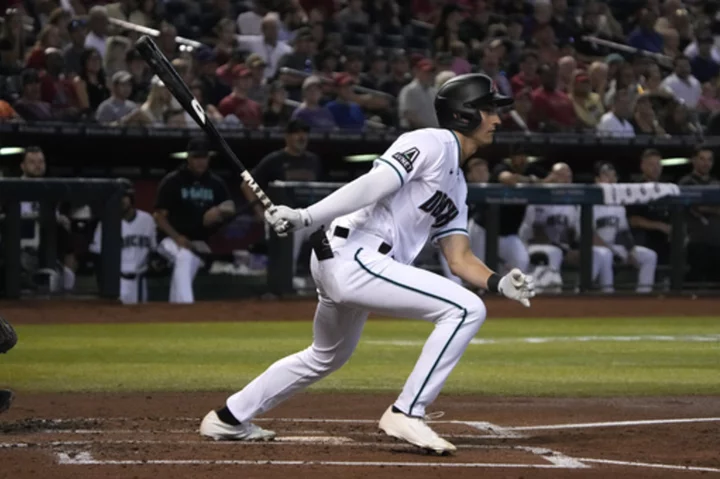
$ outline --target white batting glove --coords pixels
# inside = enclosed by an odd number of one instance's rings
[[[534,280],[532,276],[523,274],[519,269],[515,268],[508,274],[502,277],[499,282],[498,288],[501,293],[508,298],[518,301],[526,307],[530,307],[530,303],[529,298],[535,297]]]
[[[293,209],[282,205],[278,205],[269,209],[264,212],[265,219],[269,223],[279,236],[284,237],[289,232],[308,227],[312,224],[312,220],[305,209]]]

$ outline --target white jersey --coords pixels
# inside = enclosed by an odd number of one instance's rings
[[[625,207],[624,206],[596,205],[593,208],[593,217],[595,233],[604,241],[608,244],[615,244],[617,234],[622,231],[625,231],[629,229]]]
[[[122,242],[121,261],[121,273],[128,274],[134,274],[141,273],[147,270],[147,260],[149,255],[157,246],[156,226],[154,220],[150,214],[140,210],[136,210],[136,217],[131,221],[122,220],[121,229]],[[102,234],[102,225],[98,224],[94,234],[94,238],[92,243],[89,248],[90,251],[97,254],[101,254]]]
[[[337,219],[331,227],[338,226],[361,230],[379,237],[393,247],[392,254],[396,261],[406,264],[411,264],[423,248],[429,237],[433,243],[444,236],[455,234],[467,234],[467,186],[460,165],[460,145],[453,132],[445,129],[426,128],[406,133],[400,136],[381,157],[375,160],[375,167],[384,162],[395,170],[402,185],[399,190],[374,204]]]
[[[531,205],[527,207],[525,217],[522,225],[520,229],[521,233],[521,238],[526,241],[533,239],[534,227],[541,227],[552,244],[567,244],[569,241],[571,229],[574,234],[575,238],[579,238],[580,232],[580,214],[579,207],[575,205]]]

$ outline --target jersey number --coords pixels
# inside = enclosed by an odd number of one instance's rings
[[[443,192],[438,190],[427,201],[420,205],[420,209],[428,213],[436,219],[432,227],[435,228],[440,228],[446,225],[460,214],[458,209],[452,200],[448,195]]]
[[[414,161],[418,158],[420,151],[415,147],[414,147],[404,152],[398,152],[392,155],[393,159],[395,159],[409,174],[413,169],[413,165]]]

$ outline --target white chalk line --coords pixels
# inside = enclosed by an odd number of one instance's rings
[[[716,422],[720,421],[720,417],[707,417],[705,418],[690,418],[668,419],[641,420],[586,423],[555,424],[551,425],[523,426],[511,427],[503,428],[507,431],[521,431],[544,430],[576,429],[614,427],[633,426],[655,425],[674,424],[693,423],[712,422]]]
[[[637,342],[641,341],[660,342],[720,342],[720,334],[707,334],[703,335],[641,335],[619,336],[604,336],[600,335],[584,336],[529,337],[497,338],[476,338],[471,340],[470,345],[488,345],[513,343],[538,344],[561,342]],[[363,343],[381,346],[421,346],[425,344],[425,340],[367,340]]]
[[[198,459],[174,460],[97,460],[89,453],[84,452],[71,456],[65,453],[57,453],[58,464],[63,465],[242,465],[246,466],[251,465],[302,466],[329,466],[352,467],[393,467],[440,468],[526,468],[549,469],[566,469],[568,466],[560,466],[553,464],[525,464],[503,463],[472,463],[450,462],[395,462],[373,461],[305,461],[283,460],[202,460]]]
[[[525,436],[510,429],[493,423],[481,421],[459,421],[457,422],[482,431],[488,431],[493,433],[494,437],[498,438],[517,439],[525,437]]]
[[[578,461],[602,464],[625,466],[629,466],[664,469],[687,471],[714,472],[720,472],[720,468],[693,466],[687,466],[640,462],[603,459],[586,458],[582,458]]]

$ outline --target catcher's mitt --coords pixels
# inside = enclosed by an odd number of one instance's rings
[[[17,335],[13,327],[4,318],[0,317],[0,354],[7,352],[15,346],[17,342]]]

